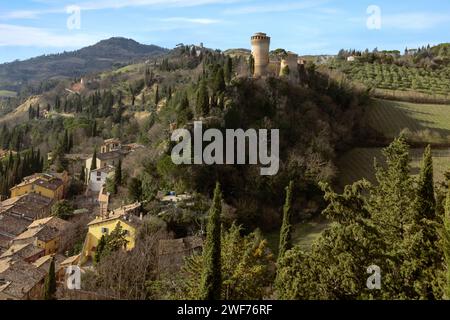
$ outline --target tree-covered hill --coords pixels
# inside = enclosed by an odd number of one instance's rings
[[[76,51],[50,55],[45,55],[22,61],[16,61],[0,65],[0,89],[8,90],[19,92],[22,87],[28,84],[32,85],[45,80],[50,80],[54,78],[73,78],[127,64],[133,61],[145,59],[166,53],[169,50],[153,45],[144,45],[130,39],[120,38],[113,38],[101,41],[96,44]]]

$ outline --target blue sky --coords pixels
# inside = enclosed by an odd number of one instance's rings
[[[249,48],[249,38],[255,31],[267,32],[272,38],[272,48],[284,48],[302,54],[334,54],[341,48],[400,49],[450,41],[450,0],[398,0],[246,0],[20,0],[12,1],[0,0],[0,63],[45,54],[73,50],[113,36],[132,38],[140,42],[171,48],[180,43],[190,44],[203,42],[207,47],[223,49],[234,48]],[[67,21],[73,16],[66,11],[72,4],[80,8],[80,28],[67,28]],[[380,28],[372,29],[367,27],[367,19],[380,16]],[[380,15],[375,11],[366,12],[371,4],[380,8]]]

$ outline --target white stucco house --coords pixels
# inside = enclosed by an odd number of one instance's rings
[[[107,166],[97,169],[91,171],[89,177],[89,181],[88,185],[90,191],[99,192],[104,184],[106,184],[107,177],[108,178],[112,178],[114,174],[115,168],[114,166],[108,165]]]

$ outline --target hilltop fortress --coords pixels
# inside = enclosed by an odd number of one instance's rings
[[[254,61],[254,77],[277,76],[286,76],[293,80],[298,79],[299,73],[299,65],[303,65],[304,61],[299,58],[298,54],[291,52],[283,52],[272,57],[270,53],[270,44],[271,38],[265,33],[255,33],[251,38],[252,54]]]

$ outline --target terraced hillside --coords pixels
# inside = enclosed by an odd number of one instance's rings
[[[392,138],[396,137],[406,128],[410,139],[414,141],[432,143],[450,143],[450,105],[444,105],[416,104],[412,103],[388,101],[384,100],[375,100],[375,102],[368,110],[367,119],[370,126],[378,131],[388,138]]]
[[[347,153],[340,158],[338,162],[339,172],[339,186],[342,187],[364,178],[372,182],[375,182],[374,167],[374,158],[381,164],[384,158],[381,151],[381,148],[356,148]],[[441,182],[445,180],[444,173],[450,169],[450,149],[433,149],[434,177],[436,182]],[[411,173],[416,176],[419,172],[420,164],[424,149],[411,149],[410,151],[412,163],[411,164],[412,168]]]
[[[341,71],[352,81],[363,84],[368,87],[382,89],[422,93],[433,95],[449,96],[450,86],[450,66],[436,70],[432,70],[423,68],[400,66],[393,64],[363,63],[358,62],[350,63],[343,61],[333,61],[330,66]]]

